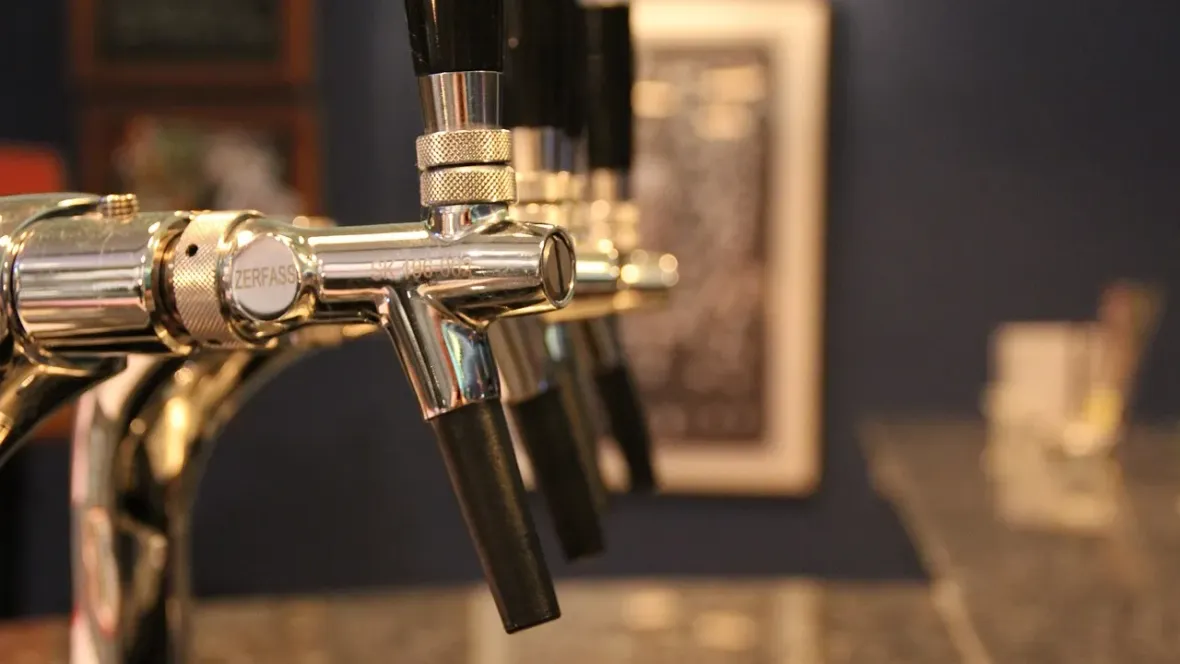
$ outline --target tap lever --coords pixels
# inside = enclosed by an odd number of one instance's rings
[[[598,392],[607,414],[612,433],[619,446],[628,467],[630,478],[630,491],[635,492],[652,492],[658,487],[654,467],[651,435],[648,427],[645,412],[628,365],[624,363],[599,373],[596,377]]]
[[[593,363],[587,348],[576,341],[576,332],[568,322],[551,326],[556,333],[550,337],[564,344],[564,353],[554,353],[561,357],[556,383],[565,405],[566,414],[570,421],[599,513],[604,515],[609,509],[609,493],[600,467],[598,441],[605,432],[601,416],[603,412],[600,402],[595,396],[596,392]]]
[[[591,105],[587,112],[587,148],[590,169],[630,170],[633,150],[632,89],[634,77],[634,62],[630,23],[630,8],[628,3],[597,4],[584,1],[585,6],[586,46],[588,52],[586,98]]]
[[[527,504],[506,419],[498,398],[468,404],[441,414],[430,420],[440,447],[452,484],[506,630],[510,633],[556,619],[560,613],[553,584]]]
[[[558,27],[565,18],[565,5],[573,0],[505,0],[507,42],[504,63],[504,110],[503,125],[510,127],[552,127],[562,125],[562,103],[566,95],[564,87],[569,84],[563,70],[566,37]]]
[[[524,401],[510,406],[519,438],[531,461],[536,480],[550,512],[566,558],[571,561],[599,554],[604,550],[604,539],[596,497],[575,436],[577,432],[566,410],[561,388],[550,388]]]
[[[405,5],[415,75],[421,77],[443,73],[479,71],[501,72],[503,68],[503,0],[406,0]]]
[[[585,10],[578,2],[570,0],[565,15],[566,46],[563,50],[564,85],[565,97],[563,101],[563,129],[569,139],[580,140],[586,130],[587,69],[588,58]]]

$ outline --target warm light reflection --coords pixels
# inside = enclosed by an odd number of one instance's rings
[[[632,99],[634,115],[639,118],[645,118],[658,119],[671,117],[677,111],[680,99],[678,90],[671,84],[665,81],[647,80],[636,81],[633,87]]]
[[[376,233],[366,233],[334,234],[314,237],[310,239],[311,244],[328,246],[335,245],[355,245],[368,244],[372,245],[420,242],[428,238],[428,231],[424,228],[401,231],[387,231]]]
[[[767,82],[764,68],[756,65],[747,65],[743,66],[711,68],[702,73],[700,79],[701,96],[712,102],[736,104],[756,103],[767,96]]]

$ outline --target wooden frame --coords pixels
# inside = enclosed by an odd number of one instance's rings
[[[767,53],[773,128],[770,134],[769,169],[774,186],[767,186],[766,272],[762,291],[765,295],[763,350],[762,435],[754,444],[699,440],[657,440],[656,459],[663,490],[675,493],[706,493],[752,495],[804,495],[814,491],[820,481],[822,461],[822,343],[827,96],[830,8],[820,0],[732,0],[723,3],[707,0],[634,0],[632,22],[642,66],[643,49],[654,44],[662,48],[693,50],[756,44]],[[621,487],[627,474],[621,456],[613,446],[607,446],[601,463],[609,483]],[[710,269],[710,256],[682,257],[679,270]],[[689,297],[682,306],[694,306]]]
[[[120,187],[112,165],[112,157],[119,144],[122,131],[132,119],[144,117],[186,121],[202,126],[236,128],[273,134],[283,137],[288,149],[285,171],[286,182],[300,194],[303,204],[298,213],[319,214],[321,201],[319,130],[315,113],[308,108],[292,106],[205,106],[163,104],[159,105],[111,105],[91,108],[82,115],[82,147],[80,157],[82,186],[87,191],[110,192]]]
[[[208,61],[170,62],[150,59],[140,62],[105,62],[99,52],[96,30],[100,7],[104,0],[72,0],[70,6],[71,52],[75,77],[86,87],[103,88],[134,86],[157,87],[302,87],[311,83],[314,67],[314,0],[278,0],[281,15],[279,55],[271,62],[234,61],[212,62]],[[200,6],[200,1],[190,6]]]

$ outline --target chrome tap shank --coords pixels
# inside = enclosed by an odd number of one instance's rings
[[[96,209],[100,198],[86,194],[63,193],[55,194],[0,197],[0,351],[0,466],[12,454],[27,435],[58,408],[94,385],[123,369],[124,362],[121,357],[92,357],[71,359],[47,355],[33,343],[20,323],[15,301],[20,274],[16,267],[16,258],[29,228],[55,216],[76,214]]]

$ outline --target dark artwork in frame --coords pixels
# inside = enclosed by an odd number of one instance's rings
[[[103,0],[98,3],[95,18],[95,52],[99,58],[113,63],[156,62],[187,63],[206,61],[251,62],[273,61],[282,57],[282,0],[136,0]]]
[[[766,268],[771,251],[767,247],[773,101],[770,96],[771,58],[757,43],[695,48],[652,46],[639,51],[636,94],[636,157],[632,178],[640,214],[642,246],[675,254],[680,264],[680,280],[667,309],[625,316],[624,337],[659,445],[761,445],[766,432],[767,361]]]
[[[315,120],[309,111],[296,108],[253,109],[201,108],[140,108],[125,111],[91,110],[86,119],[84,129],[83,177],[89,190],[136,193],[142,209],[159,210],[218,209],[255,209],[268,214],[316,214],[319,203],[318,161]]]
[[[312,84],[314,36],[314,0],[71,0],[70,9],[73,74],[84,87],[98,94],[130,88],[190,88],[299,89]]]

